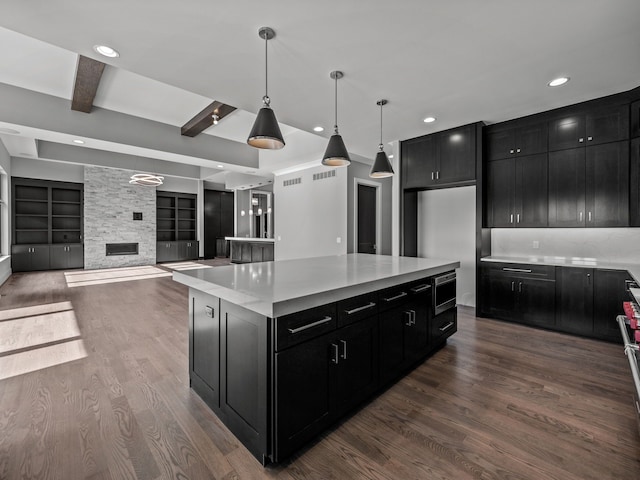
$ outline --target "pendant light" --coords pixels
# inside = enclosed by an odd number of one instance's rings
[[[369,175],[372,178],[382,178],[392,176],[394,172],[390,162],[384,150],[384,146],[382,142],[382,107],[388,103],[388,100],[382,99],[375,103],[380,106],[380,139],[379,150],[376,156]]]
[[[280,149],[284,147],[285,143],[276,118],[275,114],[270,106],[270,99],[268,95],[268,66],[267,45],[269,40],[275,37],[275,31],[268,27],[261,27],[258,32],[259,37],[265,39],[265,94],[263,97],[263,106],[259,111],[249,135],[247,142],[250,146],[262,149]]]
[[[323,165],[336,167],[339,166],[348,166],[351,162],[349,156],[342,138],[339,134],[338,130],[337,113],[337,81],[345,75],[340,71],[332,71],[329,77],[335,80],[335,115],[334,134],[331,136],[322,161]]]

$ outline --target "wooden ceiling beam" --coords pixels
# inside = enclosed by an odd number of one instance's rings
[[[73,110],[86,113],[90,113],[92,108],[94,99],[105,67],[104,63],[97,61],[85,56],[79,55],[72,101],[71,108]]]
[[[234,111],[236,107],[224,104],[218,101],[215,101],[208,106],[196,115],[181,127],[181,133],[183,136],[194,137],[206,129],[213,125],[213,116],[214,114],[218,116],[218,121]]]

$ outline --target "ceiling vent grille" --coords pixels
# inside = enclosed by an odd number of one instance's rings
[[[283,186],[285,187],[294,185],[299,184],[302,182],[302,178],[300,177],[299,177],[283,181]]]
[[[335,169],[331,170],[329,170],[324,172],[313,174],[313,179],[314,181],[332,177],[335,177],[336,173]]]

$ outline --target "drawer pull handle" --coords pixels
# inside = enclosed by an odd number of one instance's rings
[[[410,291],[415,294],[423,292],[431,288],[431,285],[425,284],[426,285],[422,285],[411,288]]]
[[[532,273],[532,271],[531,269],[527,269],[511,268],[505,267],[501,270],[506,271],[513,272],[528,273]]]
[[[343,311],[348,315],[349,315],[368,309],[374,307],[376,304],[374,302],[370,302],[369,304],[353,309]]]
[[[385,303],[386,302],[389,302],[397,300],[404,297],[408,295],[406,292],[401,292],[401,293],[392,297],[388,298],[384,298]]]
[[[317,326],[330,322],[332,318],[333,317],[327,316],[322,319],[312,323],[296,328],[293,329],[289,328],[288,331],[291,334],[296,334],[298,333]]]
[[[439,328],[439,331],[442,332],[446,331],[447,330],[453,326],[454,326],[454,322],[449,322],[448,324],[444,326]]]

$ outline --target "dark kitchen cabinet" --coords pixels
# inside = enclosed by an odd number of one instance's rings
[[[611,105],[596,108],[586,113],[579,113],[567,114],[549,121],[549,151],[553,151],[626,140],[629,136],[629,105]]]
[[[177,261],[180,260],[180,243],[175,241],[164,241],[162,242],[157,242],[156,247],[156,263]]]
[[[156,210],[156,226],[157,244],[156,259],[158,263],[171,261],[190,260],[197,259],[199,255],[196,229],[197,219],[196,195],[192,194],[157,191]]]
[[[12,271],[17,272],[33,271],[50,270],[50,249],[49,245],[33,244],[35,245],[12,245],[11,250],[11,263]]]
[[[220,402],[220,306],[219,298],[203,294],[197,291],[192,291],[192,298],[189,306],[190,314],[189,344],[190,350],[190,375],[191,383],[198,382],[199,391],[203,391],[209,401],[219,408]]]
[[[635,138],[640,137],[640,100],[631,103],[631,110],[630,117],[631,121],[630,132],[631,138]]]
[[[640,225],[640,142],[640,138],[636,138],[630,142],[630,215],[630,226],[639,227]]]
[[[79,244],[61,245],[56,244],[50,246],[50,269],[63,269],[82,268],[84,265],[83,250],[83,245]]]
[[[180,259],[185,260],[194,260],[198,259],[198,245],[199,245],[197,241],[183,241],[178,244],[179,255]]]
[[[483,274],[483,293],[485,301],[484,313],[492,317],[536,326],[553,327],[555,323],[555,296],[556,292],[554,267],[513,264],[500,264],[496,266],[485,267]]]
[[[418,188],[424,188],[434,182],[431,178],[431,173],[436,170],[437,140],[435,135],[429,135],[402,142],[401,146],[402,170],[402,179],[403,187],[407,189]]]
[[[547,152],[547,134],[548,128],[546,122],[536,124],[509,128],[487,129],[486,140],[486,145],[487,159],[488,161],[538,154]]]
[[[549,227],[604,227],[629,226],[629,158],[628,141],[591,146],[586,148],[576,148],[549,153]]]
[[[566,267],[558,267],[556,276],[557,298],[557,311],[556,320],[557,328],[565,332],[583,335],[590,335],[593,331],[593,300],[594,270],[588,268]]]
[[[402,184],[404,189],[414,189],[437,188],[448,186],[471,184],[476,180],[476,136],[477,124],[471,124],[402,142],[401,153]]]
[[[488,227],[543,227],[547,225],[548,208],[547,204],[548,166],[546,154],[539,154],[510,159],[496,160],[487,163],[487,190],[486,213]]]
[[[594,294],[593,325],[593,333],[595,337],[605,340],[616,342],[620,342],[620,332],[616,317],[623,314],[623,310],[622,306],[623,302],[628,300],[625,282],[632,279],[627,272],[618,270],[596,269],[594,273],[593,296]]]

